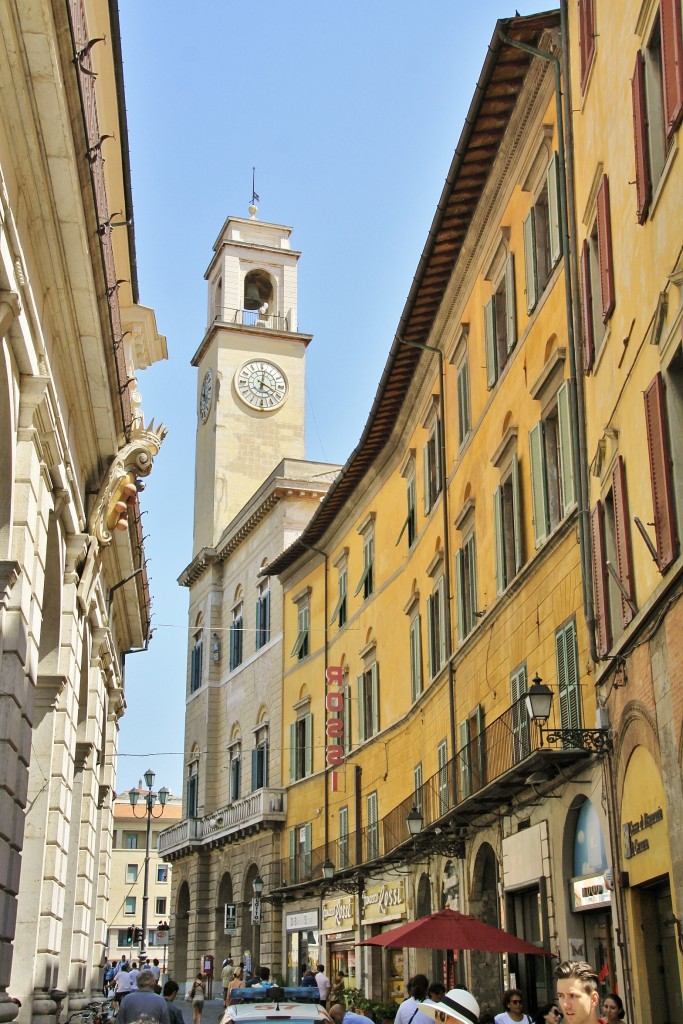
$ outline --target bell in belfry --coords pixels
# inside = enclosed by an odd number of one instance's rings
[[[248,310],[258,310],[263,301],[260,294],[257,282],[253,279],[246,282],[245,289],[244,304],[244,308]]]

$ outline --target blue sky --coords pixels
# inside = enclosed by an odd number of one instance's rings
[[[299,329],[314,336],[307,353],[306,450],[309,459],[344,463],[361,436],[497,20],[554,7],[552,0],[421,0],[262,0],[259,5],[239,0],[199,0],[190,9],[185,0],[119,0],[127,107],[140,301],[156,310],[158,330],[167,336],[169,359],[139,375],[146,416],[165,423],[170,429],[141,500],[153,602],[153,638],[148,653],[129,656],[126,666],[126,713],[121,723],[117,791],[131,788],[150,766],[157,772],[156,784],[180,795],[182,782],[188,593],[175,580],[191,558],[197,373],[189,363],[206,329],[206,270],[216,237],[227,215],[247,216],[255,165],[260,218],[293,226],[292,245],[303,252],[299,265]]]

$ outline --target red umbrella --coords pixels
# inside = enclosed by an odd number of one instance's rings
[[[448,909],[399,926],[379,935],[366,940],[357,945],[374,945],[392,948],[415,948],[445,950],[469,950],[516,953],[551,957],[553,954],[503,930],[485,923],[473,917]]]

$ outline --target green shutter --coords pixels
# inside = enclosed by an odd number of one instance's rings
[[[460,740],[460,749],[459,753],[460,763],[461,792],[460,793],[461,800],[470,795],[471,791],[471,768],[470,764],[471,750],[469,743],[469,736],[468,721],[462,721],[459,726]]]
[[[462,445],[469,433],[470,425],[469,394],[469,375],[467,358],[465,358],[458,372],[457,381],[458,417],[459,439],[459,444]]]
[[[448,612],[445,599],[445,582],[443,576],[440,576],[437,586],[437,609],[439,617],[439,664],[442,668],[446,661],[446,616]]]
[[[429,512],[431,507],[430,496],[430,467],[429,444],[428,442],[424,447],[423,452],[423,478],[424,492],[424,510],[426,516]]]
[[[514,253],[509,253],[505,267],[506,322],[507,344],[507,348],[508,354],[516,344],[516,308],[515,285],[514,260]]]
[[[297,747],[297,724],[293,722],[290,726],[290,782],[296,781]]]
[[[359,741],[364,742],[367,737],[365,707],[365,676],[362,674],[357,677],[358,691],[358,719]]]
[[[472,629],[476,623],[476,618],[474,613],[478,610],[477,585],[476,560],[475,538],[473,534],[467,542],[467,546],[470,550],[470,569],[469,580],[470,592],[469,597],[470,601],[471,627]]]
[[[548,211],[551,263],[553,267],[557,264],[562,254],[562,240],[560,216],[559,169],[559,159],[558,154],[554,153],[548,168],[547,175]]]
[[[546,539],[549,532],[546,471],[544,443],[544,429],[543,422],[541,421],[529,432],[531,482],[533,517],[536,548],[540,546]]]
[[[428,675],[431,680],[435,673],[435,660],[434,639],[435,635],[434,628],[434,616],[435,612],[433,595],[428,595],[426,599],[428,638]]]
[[[512,725],[513,755],[514,764],[518,762],[528,755],[530,751],[529,736],[529,725],[527,712],[523,700],[527,687],[527,681],[526,666],[522,666],[517,671],[512,673],[510,678],[511,690]]]
[[[252,792],[258,789],[258,748],[254,747],[251,752],[251,788]]]
[[[523,563],[523,524],[521,512],[521,496],[519,472],[519,460],[517,455],[514,454],[511,465],[512,497],[513,507],[512,512],[514,528],[515,562],[515,575],[521,570]]]
[[[313,769],[313,716],[309,713],[304,717],[305,753],[305,777],[311,776]]]
[[[464,640],[465,636],[464,599],[463,574],[463,560],[462,549],[455,552],[455,572],[456,594],[456,608],[457,616],[458,636],[460,640]]]
[[[576,502],[576,493],[571,426],[572,422],[570,400],[570,381],[565,381],[558,390],[557,400],[558,420],[558,440],[560,464],[560,473],[562,489],[562,506],[564,515]]]
[[[492,389],[497,381],[498,373],[496,339],[496,328],[495,295],[492,295],[485,307],[485,343],[487,378],[487,388]]]
[[[442,427],[441,420],[437,418],[435,424],[433,436],[434,440],[435,485],[435,491],[437,495],[442,491]]]
[[[378,666],[376,662],[371,665],[371,699],[372,705],[371,709],[372,719],[372,735],[376,735],[379,731],[380,716],[379,713],[379,689]]]
[[[351,751],[352,739],[351,697],[350,688],[347,682],[343,687],[344,701],[344,730],[343,745],[345,754]]]
[[[524,222],[523,231],[524,241],[527,308],[529,314],[534,310],[538,296],[535,229],[534,211],[532,207]]]
[[[476,741],[477,771],[477,788],[481,788],[485,785],[486,779],[486,756],[484,726],[484,710],[482,705],[478,704],[475,710]]]
[[[296,870],[297,860],[297,829],[295,828],[289,830],[289,857],[290,861],[289,876],[290,885],[298,880],[298,874]]]
[[[502,486],[499,486],[493,494],[494,513],[495,557],[496,563],[496,591],[498,595],[503,592],[506,584],[504,538],[503,505],[503,493]]]

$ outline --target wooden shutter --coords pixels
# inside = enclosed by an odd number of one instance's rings
[[[536,548],[545,541],[549,532],[546,471],[543,421],[541,421],[529,432],[532,504],[534,531]]]
[[[461,790],[460,794],[461,800],[470,795],[471,791],[471,748],[469,744],[469,730],[467,721],[462,721],[459,726],[460,738],[460,749],[459,753],[460,765],[460,782]]]
[[[313,768],[313,716],[309,713],[304,717],[305,751],[305,777],[311,776]]]
[[[668,435],[664,385],[662,376],[659,372],[648,387],[644,394],[648,449],[650,468],[658,565],[660,572],[664,573],[675,560],[678,552],[678,540],[674,508],[670,449]]]
[[[583,335],[583,368],[585,374],[589,374],[592,368],[594,359],[594,337],[593,306],[589,241],[585,239],[582,246],[581,257],[581,300]]]
[[[422,690],[422,664],[421,641],[421,618],[418,613],[411,622],[410,635],[411,669],[412,699],[416,700]]]
[[[429,512],[431,507],[430,480],[430,461],[429,442],[423,447],[423,468],[424,500],[424,510],[426,516]]]
[[[509,253],[505,266],[506,320],[507,348],[508,354],[516,344],[516,303],[515,286],[514,253]]]
[[[562,505],[564,516],[576,503],[576,491],[574,467],[572,435],[572,419],[570,401],[570,381],[565,381],[558,390],[557,400],[558,422],[558,441],[562,490]]]
[[[575,623],[572,621],[556,632],[556,656],[560,713],[560,727],[567,729],[579,729],[581,725],[580,690],[579,681],[577,648]]]
[[[376,735],[379,731],[379,724],[380,720],[379,711],[379,689],[378,666],[376,662],[371,665],[371,701],[372,735]]]
[[[487,389],[493,388],[497,380],[498,373],[497,362],[496,331],[495,294],[489,300],[485,307],[485,344],[487,376]]]
[[[439,625],[439,647],[438,652],[440,669],[446,663],[446,616],[449,610],[446,608],[445,591],[445,584],[444,577],[440,576],[437,586],[436,597],[437,610]]]
[[[527,712],[523,700],[527,690],[527,679],[526,666],[522,666],[511,674],[510,680],[511,690],[511,708],[513,752],[513,762],[517,763],[529,754],[530,750],[529,739],[529,725]]]
[[[664,113],[666,136],[670,140],[680,121],[683,110],[683,47],[681,17],[681,0],[660,0],[660,14]]]
[[[523,566],[524,560],[523,526],[521,500],[521,493],[519,471],[519,460],[516,454],[512,460],[511,469],[513,514],[515,557],[515,575],[519,572]]]
[[[596,627],[597,653],[603,658],[608,652],[612,642],[608,598],[606,567],[606,558],[604,528],[604,513],[602,503],[598,500],[591,513],[591,530],[592,564]]]
[[[535,229],[534,211],[532,208],[524,222],[523,229],[525,260],[527,310],[530,314],[535,307],[538,295]]]
[[[290,871],[290,876],[289,880],[291,884],[298,881],[297,862],[297,829],[290,829],[289,836],[289,849]]]
[[[363,673],[357,677],[358,699],[358,719],[359,741],[364,742],[367,738],[366,713],[365,690],[365,678]]]
[[[447,812],[449,805],[448,782],[448,762],[447,743],[444,739],[437,747],[438,775],[439,812],[440,816]]]
[[[251,788],[252,792],[260,788],[258,784],[258,776],[259,772],[258,768],[259,756],[259,751],[257,746],[251,750]]]
[[[578,0],[579,44],[580,72],[580,86],[582,94],[585,88],[595,49],[594,0]]]
[[[292,723],[290,726],[290,770],[289,777],[291,782],[295,781],[297,777],[296,773],[297,763],[297,723]]]
[[[496,592],[499,594],[504,591],[506,584],[503,509],[503,491],[502,486],[499,486],[494,493],[493,499],[494,509],[495,561],[496,559]]]
[[[615,304],[614,276],[609,187],[608,176],[604,174],[596,196],[598,244],[599,265],[601,289],[603,322],[607,322],[613,312]]]
[[[648,156],[649,152],[645,95],[644,60],[642,53],[638,51],[636,55],[636,59],[632,83],[632,94],[635,158],[637,206],[637,222],[642,225],[646,219],[651,197],[651,182]]]
[[[468,549],[469,571],[469,607],[470,629],[473,629],[477,621],[474,613],[478,610],[477,585],[475,540],[474,534],[467,541],[466,548]]]
[[[465,634],[464,599],[463,570],[463,559],[462,550],[460,549],[455,552],[455,571],[456,593],[456,603],[458,634],[460,640],[464,640]]]
[[[617,570],[620,582],[633,602],[635,598],[635,592],[630,530],[630,520],[623,458],[619,455],[612,476],[612,484],[615,530],[615,539]],[[621,593],[621,604],[622,624],[626,627],[634,617],[634,608]]]
[[[559,170],[559,155],[554,153],[550,162],[547,173],[548,213],[550,248],[551,262],[553,267],[558,263],[562,255],[562,237],[560,211]]]

